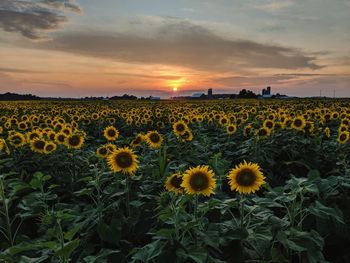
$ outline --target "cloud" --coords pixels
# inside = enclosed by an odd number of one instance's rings
[[[67,9],[73,12],[81,13],[82,12],[81,8],[77,5],[69,1],[65,0],[42,0],[39,2],[43,5],[47,5],[49,7],[64,9]]]
[[[146,18],[144,23],[139,18],[137,23],[132,23],[131,28],[123,31],[108,32],[96,31],[92,29],[88,31],[62,32],[56,34],[52,41],[40,44],[41,48],[53,49],[83,55],[111,59],[124,62],[152,64],[165,64],[201,70],[210,70],[225,71],[240,70],[246,68],[271,68],[294,69],[304,68],[317,69],[323,67],[313,62],[318,58],[312,54],[305,54],[298,49],[271,44],[267,44],[241,39],[231,39],[221,36],[201,25],[196,24],[188,20],[163,17],[150,23]]]
[[[60,10],[69,10],[75,12],[79,12],[81,11],[79,7],[68,0],[67,1],[53,0],[34,1],[14,0],[1,0],[0,5],[0,28],[7,32],[16,32],[27,38],[34,40],[43,39],[42,31],[49,31],[61,28],[68,20],[66,16]]]
[[[263,1],[266,3],[261,3],[254,5],[252,5],[253,8],[268,12],[273,12],[281,10],[292,6],[295,4],[294,1],[290,0],[271,0],[267,1]]]
[[[0,67],[0,72],[9,73],[24,73],[35,74],[50,73],[47,71],[39,71],[24,69],[12,68]]]

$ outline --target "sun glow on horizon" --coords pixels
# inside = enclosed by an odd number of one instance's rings
[[[184,84],[188,82],[188,80],[186,78],[182,77],[181,78],[173,80],[168,80],[167,82],[167,86],[172,87],[172,89],[174,92],[178,91],[178,89],[182,87]]]

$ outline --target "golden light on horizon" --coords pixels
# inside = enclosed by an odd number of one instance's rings
[[[184,84],[188,82],[186,78],[182,77],[181,78],[173,80],[168,80],[167,82],[167,86],[172,87],[172,89],[174,92],[178,91],[178,89],[182,87]]]

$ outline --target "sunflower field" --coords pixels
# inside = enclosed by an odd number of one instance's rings
[[[91,263],[114,262],[196,263],[253,262],[279,263],[290,262],[333,263],[350,262],[350,100],[301,99],[288,101],[266,100],[151,101],[72,101],[0,102],[0,262],[80,262]]]

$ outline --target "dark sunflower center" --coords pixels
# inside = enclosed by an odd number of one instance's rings
[[[30,136],[30,140],[32,140],[39,137],[37,134],[31,134]]]
[[[297,127],[301,127],[302,125],[302,121],[300,119],[296,119],[294,122],[294,125]]]
[[[341,134],[339,139],[341,140],[339,141],[345,141],[347,138],[346,134]]]
[[[160,141],[160,137],[157,133],[154,133],[150,134],[150,140],[154,143],[158,143]]]
[[[185,130],[185,126],[181,123],[179,124],[177,124],[176,129],[177,131],[181,132]]]
[[[222,119],[221,122],[223,124],[227,123],[227,120],[226,119]]]
[[[112,137],[116,136],[116,131],[112,129],[109,129],[107,132],[108,136]]]
[[[36,149],[43,150],[45,146],[45,142],[40,140],[34,142],[34,146]]]
[[[20,144],[22,141],[21,137],[17,136],[14,136],[13,139],[13,143],[16,144]]]
[[[184,139],[188,139],[190,137],[190,133],[186,131],[181,137]]]
[[[171,181],[170,182],[173,187],[177,189],[180,189],[181,188],[181,184],[183,180],[182,179],[181,177],[175,176],[171,179]]]
[[[48,151],[52,151],[54,148],[54,146],[50,144],[48,146],[47,144],[46,150]]]
[[[105,148],[101,148],[100,150],[99,148],[99,153],[103,155],[107,154],[107,149]]]
[[[122,168],[126,168],[130,167],[133,163],[133,161],[132,157],[129,153],[125,152],[120,152],[122,153],[117,154],[115,158],[116,163]]]
[[[259,136],[266,136],[267,135],[267,131],[264,129],[260,129],[258,133]]]
[[[238,173],[236,179],[238,185],[243,186],[252,186],[256,180],[256,176],[253,171],[252,171],[249,169],[245,169],[239,172]]]
[[[63,135],[59,135],[57,139],[59,140],[57,141],[64,142],[65,138],[65,136]]]
[[[139,136],[135,138],[134,143],[135,144],[140,144],[141,142],[142,141],[140,136]]]
[[[229,131],[232,132],[234,131],[234,127],[233,126],[229,126]]]
[[[191,177],[189,183],[192,188],[196,191],[201,191],[207,189],[209,185],[209,180],[206,174],[205,174],[201,172],[195,172]]]
[[[78,146],[80,144],[80,140],[81,141],[79,136],[75,135],[73,135],[73,136],[69,138],[69,144],[72,146]]]
[[[271,122],[267,122],[266,125],[266,127],[271,128],[273,127],[273,123]]]

